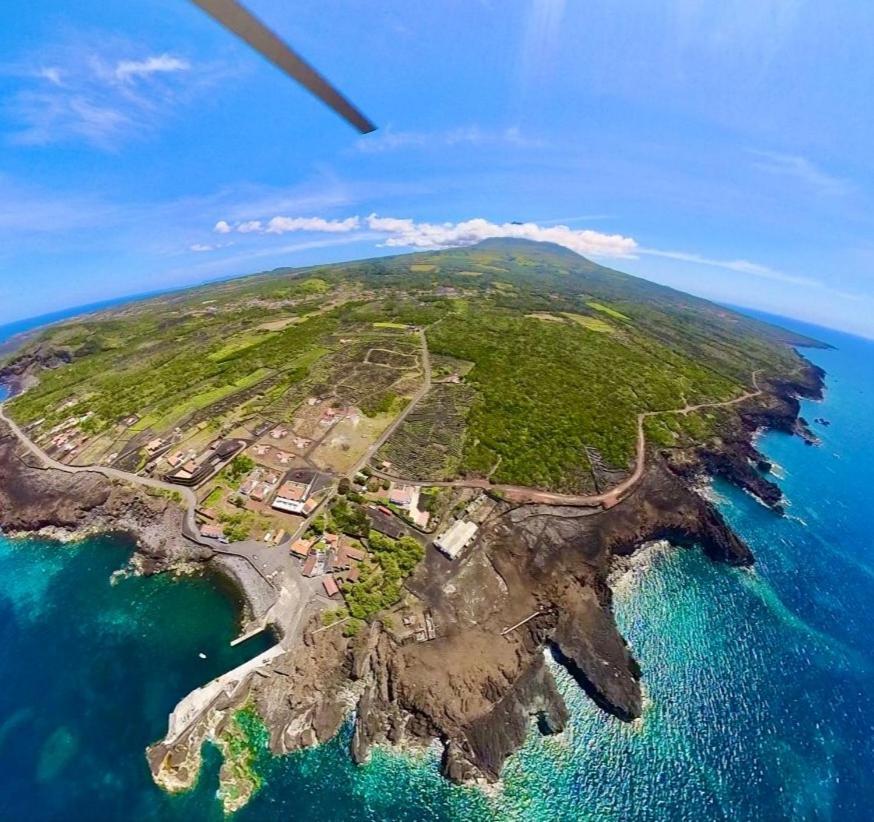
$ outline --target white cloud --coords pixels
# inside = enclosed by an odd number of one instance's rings
[[[754,163],[756,168],[774,175],[794,178],[813,189],[819,193],[829,195],[838,195],[847,194],[852,188],[850,181],[833,175],[823,170],[810,160],[802,156],[785,154],[774,152],[755,150],[749,152],[759,159]]]
[[[40,146],[60,143],[83,142],[102,149],[115,149],[125,139],[142,137],[161,125],[179,105],[191,99],[196,91],[216,81],[216,68],[202,67],[195,73],[189,60],[167,53],[130,57],[142,51],[142,45],[116,38],[79,34],[60,44],[43,44],[34,53],[0,67],[0,74],[16,78],[17,89],[5,100],[6,112],[18,129],[10,134],[10,140],[20,145]]]
[[[450,148],[458,146],[489,147],[542,148],[546,145],[545,141],[525,135],[518,127],[514,126],[499,130],[484,129],[476,125],[469,125],[442,131],[429,132],[419,131],[397,131],[387,128],[361,138],[355,145],[361,153],[375,154],[407,149],[421,149]]]
[[[330,233],[346,233],[356,231],[364,225],[382,239],[384,246],[423,249],[439,249],[471,245],[486,239],[505,237],[556,243],[584,255],[619,258],[633,257],[637,248],[636,240],[619,234],[608,234],[586,229],[572,229],[565,225],[546,226],[533,223],[506,223],[498,224],[479,218],[453,223],[437,223],[417,222],[408,218],[383,217],[372,214],[363,220],[357,216],[332,220],[316,217],[289,217],[277,216],[267,220],[247,220],[231,225],[227,220],[220,220],[214,227],[215,233],[268,234],[278,235],[293,232]]]
[[[326,220],[322,218],[307,218],[299,217],[293,218],[276,216],[270,220],[264,232],[271,234],[282,234],[290,232],[307,231],[334,233],[341,233],[355,230],[359,228],[360,222],[358,217],[352,217],[342,220]]]
[[[43,67],[37,72],[37,76],[48,81],[55,86],[59,86],[63,85],[62,72],[58,67]]]
[[[170,73],[190,70],[191,66],[187,60],[166,53],[156,56],[150,56],[142,60],[120,60],[115,67],[115,77],[122,81],[129,81],[136,78],[146,77],[158,73]]]
[[[214,251],[218,246],[196,243],[189,246],[189,250],[193,252],[201,252],[199,253]]]
[[[214,227],[215,232],[225,234],[235,231],[244,234],[270,234],[279,235],[295,232],[344,233],[356,230],[360,227],[360,220],[357,216],[339,220],[329,220],[318,217],[295,217],[275,216],[265,223],[261,220],[247,220],[232,226],[225,220],[220,220]]]
[[[513,238],[555,243],[583,255],[622,258],[634,257],[638,243],[632,238],[617,234],[607,234],[587,229],[572,229],[565,225],[545,226],[534,223],[507,223],[497,224],[481,218],[454,223],[425,223],[403,218],[382,217],[372,214],[367,219],[367,224],[370,229],[387,235],[384,245],[392,247],[408,247],[422,249],[439,249],[469,245],[491,238]]]
[[[660,257],[698,265],[718,268],[783,283],[806,286],[822,286],[820,282],[810,278],[788,274],[761,264],[742,259],[732,260],[720,260],[689,252],[677,251],[670,251],[647,248],[640,248],[639,252],[644,255]]]

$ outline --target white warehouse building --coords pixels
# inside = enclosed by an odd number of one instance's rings
[[[463,520],[458,520],[448,529],[435,540],[434,544],[438,549],[451,559],[455,559],[464,548],[472,542],[478,529],[477,524]]]

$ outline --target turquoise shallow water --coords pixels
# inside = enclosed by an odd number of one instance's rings
[[[238,816],[240,820],[307,819],[679,819],[870,819],[874,798],[874,695],[874,541],[870,530],[874,475],[874,344],[821,329],[806,330],[837,345],[839,350],[809,352],[828,372],[828,396],[823,404],[804,404],[807,418],[828,417],[832,426],[814,425],[824,444],[815,449],[785,435],[767,434],[760,445],[780,467],[781,483],[792,506],[780,519],[735,489],[716,483],[720,508],[758,556],[753,572],[712,565],[696,550],[657,551],[616,583],[616,617],[642,665],[648,700],[643,720],[628,726],[602,714],[559,669],[557,675],[573,717],[562,737],[543,740],[533,731],[523,750],[507,765],[503,789],[495,798],[447,785],[437,776],[434,759],[413,761],[381,752],[363,769],[350,765],[343,737],[311,753],[258,761],[266,786]],[[105,538],[75,548],[0,541],[0,760],[0,817],[20,819],[217,819],[217,761],[213,754],[196,790],[184,797],[165,798],[150,783],[141,749],[165,729],[166,713],[181,694],[259,648],[228,649],[236,618],[232,601],[207,580],[126,580],[111,587],[108,576],[126,560],[127,547]]]

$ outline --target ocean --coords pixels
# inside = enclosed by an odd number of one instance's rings
[[[379,749],[366,767],[353,767],[346,753],[349,729],[322,748],[280,759],[260,751],[256,766],[265,786],[237,816],[241,820],[531,820],[870,819],[874,800],[874,540],[868,520],[874,484],[874,342],[784,319],[781,323],[831,343],[836,349],[804,352],[828,371],[825,402],[804,402],[804,414],[823,443],[817,448],[778,432],[763,435],[758,445],[772,460],[790,506],[781,518],[727,484],[716,482],[711,490],[721,510],[758,557],[752,571],[711,564],[698,550],[661,546],[641,554],[633,569],[614,580],[616,618],[643,669],[646,703],[643,719],[629,725],[607,716],[593,705],[560,668],[555,671],[571,712],[570,727],[559,737],[542,739],[533,728],[525,746],[507,765],[500,789],[487,796],[479,790],[448,785],[436,772],[436,754],[412,758]],[[263,648],[265,637],[234,649],[227,644],[237,631],[238,608],[230,592],[211,579],[115,578],[130,554],[130,545],[108,536],[74,545],[0,539],[0,817],[11,819],[117,820],[150,819],[218,820],[218,758],[210,748],[198,786],[188,794],[168,797],[152,785],[143,750],[166,730],[167,713],[184,693]]]

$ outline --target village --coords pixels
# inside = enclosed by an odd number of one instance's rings
[[[429,641],[441,633],[433,616],[402,583],[428,551],[454,564],[472,543],[494,503],[481,489],[443,487],[392,479],[396,472],[406,473],[408,461],[396,466],[381,449],[405,415],[405,404],[411,409],[431,387],[431,362],[419,327],[376,323],[357,338],[340,338],[342,357],[329,361],[331,378],[306,395],[291,389],[286,399],[270,404],[218,403],[207,413],[194,413],[161,432],[149,411],[122,417],[112,428],[92,434],[89,414],[68,417],[47,430],[39,419],[28,428],[50,457],[71,466],[95,464],[126,470],[193,498],[193,538],[224,552],[276,551],[287,571],[297,575],[323,612],[324,626],[339,625],[348,633],[378,614],[389,617],[398,640]],[[364,413],[359,405],[367,401],[359,387],[373,383],[411,398],[389,410]],[[441,364],[436,382],[457,380],[457,363]],[[73,395],[55,410],[81,408],[81,399]]]

